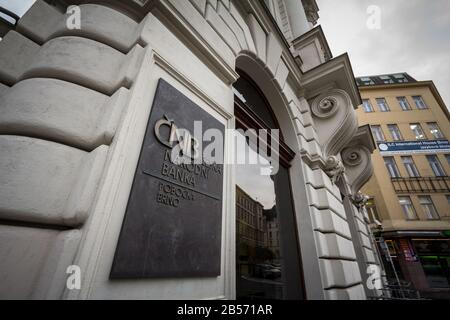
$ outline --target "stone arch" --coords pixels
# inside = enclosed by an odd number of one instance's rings
[[[286,143],[296,154],[300,149],[294,124],[289,111],[289,104],[282,91],[276,83],[273,74],[262,60],[255,54],[249,51],[244,51],[239,53],[236,60],[236,69],[245,72],[255,83],[264,94],[274,114],[282,132]]]
[[[302,154],[304,147],[300,138],[302,134],[297,123],[300,112],[297,108],[293,92],[288,92],[287,75],[280,80],[277,76],[278,71],[272,72],[273,68],[262,60],[261,56],[249,51],[243,50],[236,57],[236,69],[244,71],[263,92],[277,120],[285,142],[296,154],[288,171],[290,182],[292,202],[295,218],[296,239],[300,258],[302,285],[306,299],[323,299],[322,283],[318,259],[311,259],[317,255],[314,239],[313,223],[308,205],[307,184],[307,175]],[[278,66],[275,70],[285,65],[281,57],[281,50],[278,56]]]

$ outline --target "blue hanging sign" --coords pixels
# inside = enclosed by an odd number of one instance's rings
[[[417,141],[409,141],[387,142],[378,144],[378,148],[381,154],[399,154],[422,153],[450,153],[450,144],[448,140],[419,140]]]

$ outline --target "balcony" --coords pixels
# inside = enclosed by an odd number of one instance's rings
[[[392,182],[395,192],[399,194],[422,193],[450,193],[450,177],[446,176],[444,177],[423,177],[405,178],[401,177],[397,178],[391,178]]]

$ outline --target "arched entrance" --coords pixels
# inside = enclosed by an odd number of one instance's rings
[[[289,172],[291,162],[296,154],[285,142],[285,132],[280,126],[277,116],[260,87],[253,81],[253,77],[242,70],[238,70],[241,78],[234,84],[235,94],[235,102],[234,111],[236,118],[237,137],[236,193],[236,298],[255,299],[304,299],[305,297],[296,217],[293,202]],[[267,150],[264,137],[264,130],[268,131]],[[279,132],[279,144],[272,142]]]

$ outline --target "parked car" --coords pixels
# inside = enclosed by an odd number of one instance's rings
[[[273,266],[274,265],[268,264],[259,264],[255,265],[255,276],[258,277],[266,279],[276,279],[280,277],[281,277],[281,268]]]

